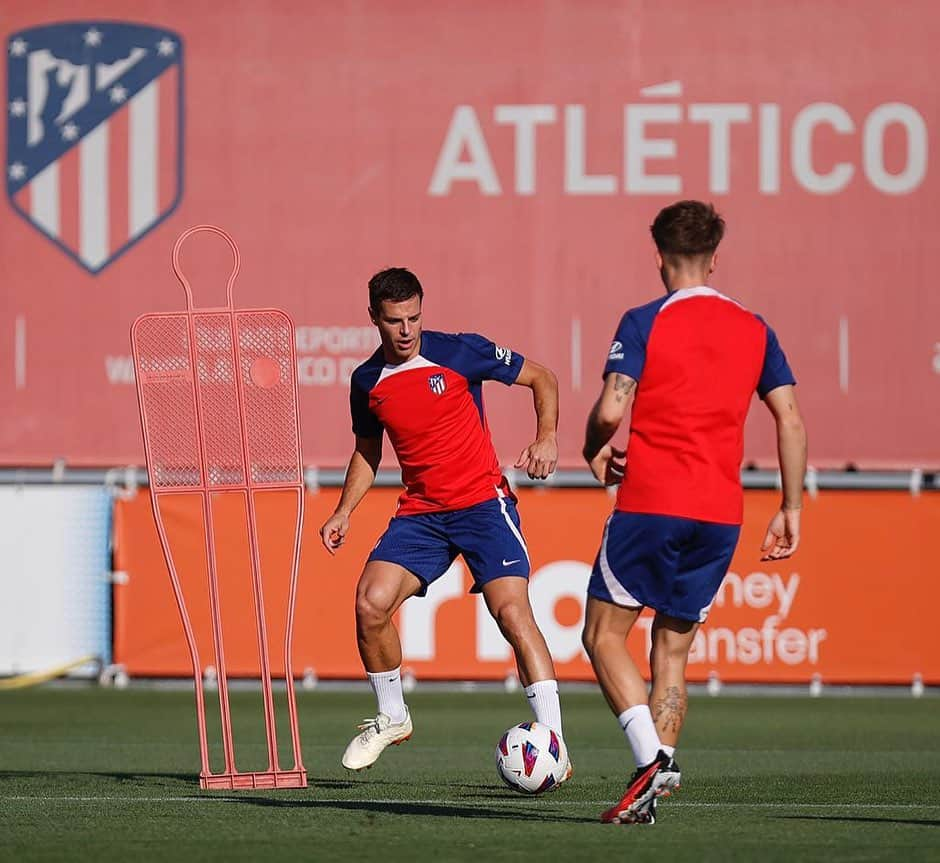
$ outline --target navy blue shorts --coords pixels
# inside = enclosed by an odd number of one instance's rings
[[[510,497],[500,497],[464,509],[439,513],[428,513],[394,517],[369,556],[369,561],[384,561],[398,564],[416,575],[423,584],[418,596],[426,593],[428,585],[444,574],[458,555],[462,554],[474,580],[473,593],[480,592],[483,584],[504,576],[528,577],[530,570],[528,553],[521,531],[520,520],[515,503]]]
[[[628,608],[645,606],[672,617],[690,621],[703,622],[730,564],[740,533],[740,526],[712,523],[670,516],[615,511],[607,521],[600,549],[593,568],[588,588],[588,595]]]

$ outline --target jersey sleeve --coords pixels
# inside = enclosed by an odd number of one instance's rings
[[[368,393],[363,390],[353,379],[350,389],[350,407],[352,419],[352,431],[358,437],[380,437],[384,429],[383,425],[370,409]]]
[[[633,312],[627,312],[621,320],[613,339],[603,373],[603,378],[612,373],[617,373],[629,376],[636,381],[640,380],[645,363],[646,355],[646,342]]]
[[[762,400],[774,389],[781,386],[795,384],[796,380],[790,368],[785,355],[780,346],[775,332],[765,323],[767,339],[764,361],[757,388],[758,395]]]
[[[507,347],[503,347],[478,334],[462,334],[457,335],[458,347],[448,364],[469,380],[474,381],[496,380],[506,385],[514,384],[523,366],[524,357]]]

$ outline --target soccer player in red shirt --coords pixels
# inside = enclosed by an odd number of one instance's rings
[[[461,553],[487,606],[515,654],[519,675],[537,721],[562,734],[561,713],[552,659],[534,619],[528,597],[529,559],[513,494],[499,466],[483,409],[482,384],[487,379],[531,388],[538,425],[535,440],[523,450],[514,466],[535,479],[545,479],[554,471],[557,459],[556,431],[558,410],[557,380],[551,371],[479,335],[432,332],[422,328],[423,289],[414,274],[400,267],[378,272],[369,282],[369,316],[381,335],[381,347],[352,374],[350,399],[355,445],[337,508],[321,529],[322,542],[331,554],[341,547],[349,529],[351,514],[372,485],[381,458],[383,433],[388,435],[400,463],[404,487],[395,516],[372,551],[358,583],[356,599],[357,636],[360,655],[379,704],[376,717],[365,722],[344,753],[343,765],[355,771],[372,765],[388,745],[401,743],[412,735],[412,719],[403,699],[400,670],[403,651],[392,617],[407,598],[424,595],[429,585],[443,574]]]
[[[795,553],[800,539],[800,512],[806,460],[806,437],[794,391],[795,380],[774,333],[762,319],[705,284],[715,268],[725,223],[711,206],[697,201],[681,201],[660,211],[651,228],[666,295],[624,314],[605,365],[603,390],[588,419],[583,454],[596,478],[606,485],[619,485],[615,510],[608,520],[589,584],[583,641],[604,694],[626,735],[638,766],[621,800],[601,816],[606,823],[654,823],[656,798],[677,789],[681,774],[673,756],[687,708],[685,670],[691,645],[727,570],[739,536],[743,507],[740,473],[745,418],[755,390],[775,418],[783,492],[781,510],[772,518],[761,550],[765,561],[783,559]],[[644,607],[653,608],[650,693],[624,643]],[[610,443],[629,409],[630,438],[625,453]]]

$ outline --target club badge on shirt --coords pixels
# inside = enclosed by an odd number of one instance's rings
[[[429,376],[428,381],[429,387],[433,393],[440,395],[444,393],[446,389],[446,381],[443,373],[437,373]]]

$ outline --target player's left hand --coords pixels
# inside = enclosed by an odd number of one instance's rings
[[[592,472],[597,480],[606,486],[618,485],[624,478],[626,451],[618,449],[610,444],[606,444],[589,463]]]
[[[538,439],[522,451],[514,466],[518,470],[525,470],[530,479],[545,479],[555,471],[558,455],[557,442],[554,435]]]

